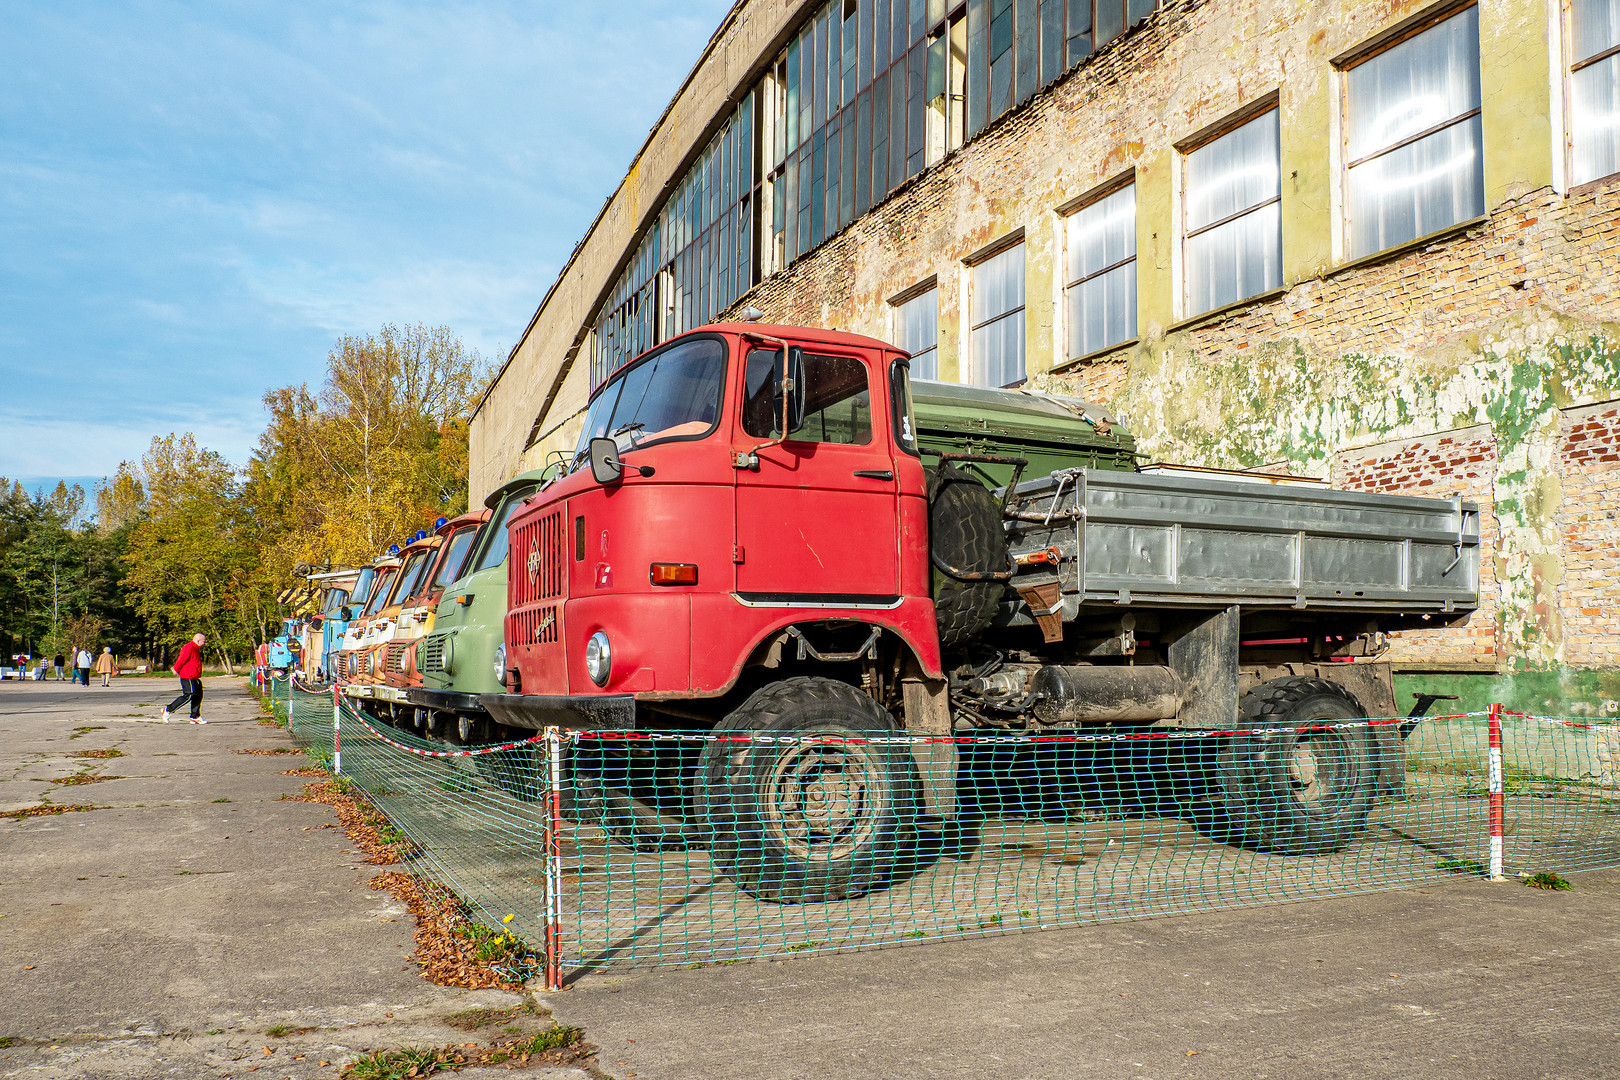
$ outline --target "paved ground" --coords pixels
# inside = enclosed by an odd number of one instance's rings
[[[377,871],[351,849],[327,806],[279,800],[307,781],[280,774],[303,758],[237,755],[231,749],[291,745],[285,732],[256,724],[257,706],[238,680],[209,679],[205,696],[206,726],[152,722],[177,687],[169,681],[129,678],[110,687],[0,682],[0,812],[49,802],[106,808],[0,823],[0,1033],[17,1044],[0,1049],[0,1077],[282,1077],[332,1076],[356,1051],[404,1045],[442,1045],[472,1038],[438,1023],[438,1017],[468,1008],[511,1005],[518,999],[496,991],[463,992],[433,987],[402,959],[412,948],[412,918],[387,894],[366,887]],[[84,770],[123,778],[71,787],[48,782]],[[280,1039],[265,1034],[275,1025],[315,1030]],[[115,748],[121,757],[94,760],[73,754]],[[584,1076],[575,1070],[550,1070],[555,1076]]]
[[[592,977],[543,1001],[604,1049],[600,1066],[616,1078],[728,1080],[1140,1077],[1575,1078],[1620,1076],[1620,871],[1579,874],[1568,894],[1464,880],[1367,896],[837,956]],[[49,799],[110,808],[0,825],[0,963],[11,976],[0,992],[0,1034],[25,1041],[0,1052],[0,1077],[219,1076],[304,1077],[362,1047],[456,1041],[435,1018],[475,1004],[507,1004],[509,995],[443,991],[427,985],[398,959],[411,948],[408,916],[364,884],[374,870],[356,859],[324,806],[276,801],[302,782],[279,774],[287,760],[229,754],[231,747],[285,745],[285,734],[253,724],[249,698],[210,687],[208,728],[148,723],[169,685],[133,680],[108,690],[0,683],[0,811]],[[87,766],[128,779],[72,788],[44,782]],[[281,1041],[263,1033],[275,1023],[320,1029]],[[127,756],[99,762],[67,755],[107,746]]]

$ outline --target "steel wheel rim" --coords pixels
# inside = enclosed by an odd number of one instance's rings
[[[875,831],[883,800],[880,793],[885,782],[884,772],[865,745],[818,739],[807,739],[784,747],[774,760],[762,786],[764,823],[794,855],[812,862],[829,862],[852,855]]]

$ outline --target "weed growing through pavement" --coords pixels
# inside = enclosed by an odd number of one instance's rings
[[[73,728],[74,732],[69,739],[76,739],[92,731],[101,730],[106,730],[105,726],[88,725]]]
[[[20,1044],[22,1041],[21,1037],[11,1036],[0,1037],[0,1049],[13,1047]]]
[[[125,756],[123,752],[114,748],[104,748],[95,750],[78,752],[70,756],[79,758],[94,759],[107,759]]]
[[[426,1077],[442,1070],[447,1066],[459,1063],[450,1051],[441,1049],[422,1049],[403,1047],[397,1050],[381,1050],[355,1059],[345,1066],[342,1075],[357,1080],[403,1080],[407,1078]]]
[[[229,803],[232,801],[226,797],[219,797],[212,801],[215,803]]]
[[[1524,883],[1528,886],[1541,889],[1552,890],[1569,890],[1573,887],[1568,881],[1556,873],[1544,871],[1533,874],[1526,878]]]
[[[224,1034],[224,1029],[209,1029],[204,1033],[211,1036],[214,1035]]]
[[[1462,873],[1484,875],[1488,873],[1486,866],[1477,860],[1456,858],[1438,860],[1435,864],[1434,869],[1448,871],[1454,873]]]
[[[26,818],[58,815],[69,813],[90,811],[111,808],[107,806],[101,806],[78,804],[71,805],[46,803],[41,805],[0,813],[0,818],[19,820]]]
[[[82,773],[67,777],[54,779],[50,783],[66,786],[75,786],[125,778],[118,775],[102,775]]]

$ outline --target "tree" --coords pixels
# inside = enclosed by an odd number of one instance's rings
[[[257,531],[241,500],[235,469],[218,453],[199,447],[191,434],[155,437],[138,470],[146,494],[145,515],[133,528],[124,561],[129,568],[126,581],[135,598],[135,610],[166,642],[173,643],[200,630],[207,633],[228,671],[234,671],[230,652],[250,645],[241,620],[240,587],[251,574],[258,557]]]

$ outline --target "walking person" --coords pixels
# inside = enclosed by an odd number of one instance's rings
[[[206,641],[205,634],[198,632],[181,649],[173,666],[174,673],[180,678],[182,691],[162,712],[161,719],[167,723],[171,714],[189,701],[190,705],[190,722],[196,724],[206,724],[199,714],[203,697],[201,647]]]
[[[96,660],[95,670],[101,677],[103,687],[108,687],[112,676],[117,673],[117,666],[116,659],[111,652],[110,647],[104,647],[104,651]]]
[[[65,658],[60,651],[55,655],[53,664],[55,679],[59,682],[63,680],[65,673]]]
[[[86,688],[90,686],[90,675],[93,659],[91,654],[87,648],[82,648],[77,652],[76,663],[76,668],[78,679]]]

